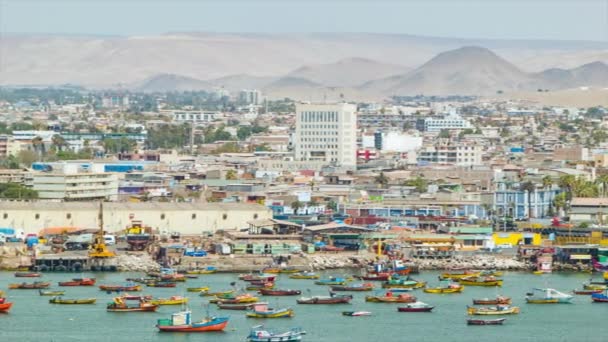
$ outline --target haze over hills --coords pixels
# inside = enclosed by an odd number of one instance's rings
[[[170,74],[161,74],[148,78],[133,88],[135,90],[145,92],[156,92],[179,91],[208,90],[212,88],[212,85],[208,82],[189,77]]]

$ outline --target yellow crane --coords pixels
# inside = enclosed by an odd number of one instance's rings
[[[114,257],[117,255],[106,247],[104,235],[103,222],[103,201],[100,201],[99,222],[99,228],[98,232],[95,237],[94,243],[91,251],[89,251],[89,256],[93,258],[107,258]]]

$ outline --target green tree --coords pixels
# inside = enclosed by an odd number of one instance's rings
[[[236,170],[230,169],[229,171],[228,169],[225,176],[226,180],[236,180],[237,178],[237,174]]]
[[[389,180],[388,179],[384,174],[385,173],[381,172],[375,177],[374,182],[381,188],[387,187],[385,186],[388,185]]]
[[[439,132],[438,137],[439,138],[445,138],[449,139],[450,138],[450,134],[449,130],[445,129],[443,129]]]
[[[0,198],[19,199],[34,199],[38,198],[38,192],[19,184],[13,183],[2,183],[0,186]]]
[[[547,175],[542,178],[542,185],[544,189],[549,189],[551,188],[553,184],[553,180],[551,176]]]
[[[417,192],[422,193],[426,192],[428,189],[428,181],[424,178],[420,176],[418,176],[415,178],[406,180],[404,183],[405,186],[411,186],[415,187]]]
[[[532,218],[533,216],[532,211],[532,197],[535,192],[536,188],[536,186],[533,182],[529,181],[526,181],[520,185],[520,189],[521,191],[525,191],[527,194],[528,217],[528,218]]]
[[[295,201],[291,203],[290,207],[293,209],[295,215],[296,214],[297,216],[299,209],[300,209],[304,207],[304,203],[303,203],[299,201]]]

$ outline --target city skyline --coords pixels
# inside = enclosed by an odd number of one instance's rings
[[[574,40],[608,41],[608,2],[604,0],[567,1],[563,0],[502,1],[456,0],[411,1],[404,3],[388,0],[374,2],[365,0],[347,1],[338,0],[322,1],[279,1],[273,0],[243,1],[239,0],[217,1],[213,0],[197,2],[188,0],[143,2],[135,0],[119,1],[85,1],[61,0],[44,2],[28,1],[0,0],[0,33],[27,33],[89,35],[154,35],[172,32],[284,33],[353,32],[405,34],[428,36],[489,39]]]

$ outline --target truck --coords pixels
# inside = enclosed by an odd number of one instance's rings
[[[87,250],[93,244],[94,238],[93,234],[83,234],[79,235],[74,235],[70,236],[64,244],[64,248],[67,250]]]
[[[25,235],[24,230],[5,227],[4,228],[0,228],[0,233],[2,233],[7,241],[12,241],[16,242],[19,241],[23,241],[25,237]]]

